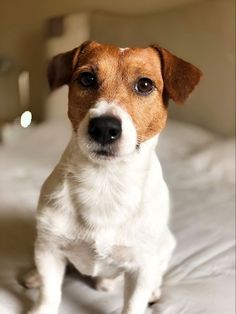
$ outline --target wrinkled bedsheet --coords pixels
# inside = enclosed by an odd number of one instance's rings
[[[163,295],[159,303],[148,309],[146,313],[159,314],[235,314],[235,201],[235,152],[234,139],[224,139],[195,126],[169,121],[168,127],[161,136],[157,150],[172,197],[171,227],[177,239],[178,244],[165,277],[163,288]],[[5,132],[5,144],[0,146],[0,314],[23,314],[29,309],[37,294],[37,290],[26,290],[19,283],[21,275],[33,265],[33,242],[35,237],[34,216],[40,186],[59,158],[70,136],[70,128],[63,122],[49,122],[23,130]],[[113,293],[98,292],[93,289],[89,280],[81,277],[77,272],[73,271],[66,276],[63,287],[63,297],[59,314],[118,314],[122,304],[122,282]]]

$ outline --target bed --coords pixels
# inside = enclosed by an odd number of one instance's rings
[[[234,211],[235,201],[235,146],[233,138],[223,138],[198,127],[169,120],[168,126],[161,136],[157,149],[172,196],[172,211],[170,223],[178,242],[177,247],[164,280],[163,295],[159,303],[147,309],[147,313],[158,314],[235,314],[235,215]],[[49,121],[27,129],[9,128],[4,130],[4,144],[0,145],[0,290],[0,314],[23,314],[29,309],[37,294],[37,290],[26,290],[20,284],[20,276],[33,265],[33,243],[35,235],[35,209],[41,184],[57,161],[70,136],[70,127],[62,121]],[[76,271],[72,271],[66,276],[63,287],[63,297],[59,314],[118,314],[122,304],[122,281],[112,293],[97,292],[93,289],[89,280],[80,276]]]

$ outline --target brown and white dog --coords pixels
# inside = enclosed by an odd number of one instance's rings
[[[68,115],[73,127],[71,139],[59,163],[43,185],[39,201],[37,217],[37,238],[35,246],[35,260],[38,272],[27,277],[26,285],[36,285],[40,282],[40,297],[29,314],[57,314],[61,297],[61,288],[66,262],[70,261],[81,273],[95,277],[97,281],[97,287],[103,289],[109,288],[110,281],[124,272],[125,283],[124,304],[121,314],[143,314],[149,301],[155,301],[160,297],[162,280],[175,245],[175,241],[168,227],[169,205],[169,194],[155,150],[158,136],[166,124],[168,99],[172,99],[178,103],[183,103],[199,81],[201,73],[196,67],[184,61],[157,45],[146,48],[121,48],[92,42],[84,42],[80,47],[54,57],[49,65],[48,74],[50,86],[53,90],[65,84],[69,84],[69,96]]]

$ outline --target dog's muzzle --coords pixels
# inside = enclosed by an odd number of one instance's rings
[[[122,130],[121,121],[117,118],[113,116],[99,116],[101,117],[96,117],[91,119],[88,126],[88,133],[91,139],[96,142],[104,146],[108,144],[112,144],[116,141],[121,137]]]

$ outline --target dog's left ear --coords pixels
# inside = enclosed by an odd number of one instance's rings
[[[167,103],[170,98],[177,103],[183,103],[187,98],[194,88],[198,83],[202,75],[202,73],[198,68],[191,64],[179,58],[171,53],[167,50],[163,48],[158,45],[151,45],[151,47],[155,49],[158,53],[161,59],[162,73],[163,78],[164,82],[164,98]]]

